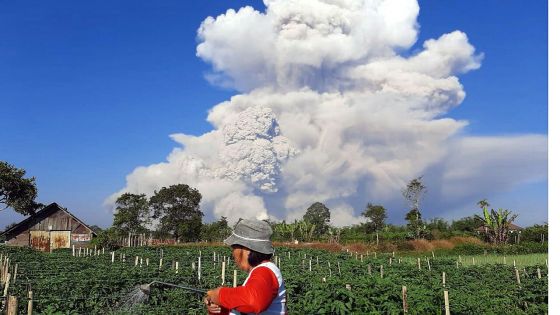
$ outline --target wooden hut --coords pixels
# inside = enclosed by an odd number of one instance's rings
[[[96,234],[91,228],[67,210],[56,203],[52,203],[0,234],[4,236],[7,244],[19,246],[29,246],[44,251],[48,251],[59,248],[69,248],[73,245],[79,245],[83,246],[89,243]]]

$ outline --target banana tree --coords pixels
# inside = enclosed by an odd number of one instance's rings
[[[483,224],[485,234],[488,241],[494,244],[503,244],[507,242],[509,228],[518,215],[506,209],[499,208],[497,211],[493,209],[489,212],[486,206],[482,208],[483,212],[483,216],[475,215],[475,218]]]
[[[311,241],[314,232],[316,227],[315,224],[308,223],[307,221],[303,220],[299,221],[297,221],[293,222],[297,225],[297,229],[298,229],[303,240],[307,241]]]

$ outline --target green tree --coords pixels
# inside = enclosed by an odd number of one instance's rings
[[[163,188],[156,192],[150,199],[149,203],[153,213],[153,217],[159,220],[159,229],[162,231],[168,231],[176,240],[187,241],[194,241],[199,240],[201,235],[203,213],[200,209],[200,202],[202,197],[198,190],[185,184],[178,184]]]
[[[365,210],[362,212],[362,216],[368,219],[369,221],[366,227],[367,232],[378,232],[384,227],[386,218],[387,218],[386,210],[383,206],[379,205],[375,205],[368,203]]]
[[[368,221],[365,227],[366,229],[366,233],[370,233],[374,232],[376,235],[376,244],[379,245],[379,231],[384,227],[387,216],[386,214],[386,210],[383,206],[379,205],[375,205],[368,203],[365,210],[362,212],[362,216],[367,217]]]
[[[227,217],[221,216],[220,220],[210,223],[205,224],[202,226],[201,237],[203,240],[212,241],[222,241],[230,235],[232,230],[228,225]]]
[[[402,191],[402,194],[409,206],[410,211],[406,214],[405,218],[408,222],[407,225],[413,234],[414,238],[418,238],[422,237],[423,230],[425,228],[421,217],[420,204],[423,198],[427,191],[425,186],[422,182],[422,176],[412,179]]]
[[[24,178],[26,171],[18,168],[6,162],[0,161],[0,204],[4,204],[4,208],[0,210],[4,210],[11,207],[16,212],[25,215],[32,215],[40,208],[44,206],[40,203],[38,203],[34,200],[37,198],[37,190],[34,177],[30,178]]]
[[[417,210],[419,209],[411,209],[406,215],[404,220],[408,221],[407,226],[409,230],[412,234],[415,239],[422,238],[423,234],[425,228],[420,211]]]
[[[330,211],[324,204],[319,202],[315,202],[307,209],[305,215],[303,216],[303,220],[315,226],[315,232],[318,236],[325,234],[328,230],[329,225],[330,221]]]
[[[146,196],[143,194],[123,193],[116,201],[116,208],[113,219],[113,226],[116,232],[121,235],[125,235],[129,233],[143,233],[147,231],[146,225],[149,224],[149,204]]]
[[[475,232],[478,227],[480,226],[480,222],[476,220],[473,216],[468,216],[470,217],[465,217],[458,220],[454,220],[451,224],[450,228],[452,231],[465,232]]]

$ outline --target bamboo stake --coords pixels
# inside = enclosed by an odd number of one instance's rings
[[[419,270],[421,270],[421,265],[420,258],[417,258],[418,271]]]
[[[450,315],[449,300],[448,290],[444,290],[444,295],[445,309],[445,313],[446,315]]]
[[[6,279],[4,288],[3,297],[6,298],[7,296],[9,286],[11,277],[11,275],[9,272],[7,275],[7,279]]]
[[[407,295],[407,290],[406,286],[402,286],[402,299],[403,311],[405,314],[408,313]]]
[[[28,293],[28,298],[27,313],[28,315],[32,315],[33,311],[33,293],[34,292],[30,291]]]
[[[198,272],[197,272],[199,284],[201,281],[201,256],[199,256],[198,259]]]
[[[224,285],[225,283],[225,271],[226,263],[224,260],[222,263],[221,273],[222,283],[220,284]]]
[[[16,263],[14,268],[14,272],[13,281],[15,283],[17,275],[18,268],[18,264]]]
[[[17,297],[15,296],[9,296],[7,307],[7,315],[16,315],[18,314],[17,309]]]

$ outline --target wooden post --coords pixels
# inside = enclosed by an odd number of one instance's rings
[[[403,311],[406,315],[408,312],[407,295],[407,290],[406,286],[402,286],[402,299]]]
[[[161,269],[162,268],[163,260],[164,259],[160,258],[159,263],[159,269]]]
[[[449,303],[449,299],[448,290],[444,290],[444,297],[445,309],[445,313],[446,315],[450,315]]]
[[[30,291],[28,293],[28,298],[27,313],[28,315],[32,315],[33,311],[33,293],[34,292]]]
[[[111,262],[114,263],[115,254],[114,250],[111,255]]]
[[[392,255],[393,259],[395,256],[395,252],[393,250]],[[405,288],[406,288],[406,287],[405,286]]]
[[[503,256],[503,263],[505,266],[506,262],[506,258],[507,257]]]
[[[15,296],[9,296],[7,307],[7,315],[16,315],[18,314],[17,309],[17,297]]]
[[[514,268],[516,268],[516,261],[514,258],[513,263]]]
[[[427,262],[428,270],[431,271],[431,265],[429,259],[427,259]]]
[[[226,263],[224,260],[222,263],[222,267],[221,269],[222,273],[221,275],[222,281],[221,285],[224,285],[225,283],[225,271]]]
[[[179,270],[179,263],[177,260],[175,263],[175,270],[177,274]]]
[[[459,261],[456,261],[456,268],[459,269]]]
[[[446,273],[444,272],[442,272],[442,281],[443,287],[445,287],[446,281]]]
[[[393,258],[389,257],[389,265],[392,265],[392,259]]]
[[[72,245],[72,256],[75,257],[75,245]]]
[[[521,284],[520,280],[519,271],[516,267],[515,270],[515,271],[517,283],[519,285]]]
[[[288,259],[292,260],[291,259],[291,252],[288,252]]]
[[[472,264],[474,267],[475,263],[475,259],[476,258],[472,257]]]
[[[146,266],[149,266],[149,258],[146,258]]]
[[[310,258],[309,263],[309,270],[311,273],[312,269],[312,261]]]
[[[136,256],[135,259],[135,266],[139,265],[138,264],[138,258],[140,257]]]
[[[541,279],[541,272],[540,268],[537,268],[537,273],[538,279]]]
[[[341,275],[340,262],[338,262],[338,271],[339,275]]]
[[[431,251],[432,255],[432,258],[436,258],[435,257],[434,251]]]
[[[238,270],[234,269],[233,276],[233,287],[237,287],[237,271]]]
[[[371,264],[369,264],[367,265],[368,269],[367,267],[368,271],[368,275],[371,275]]]
[[[383,265],[380,265],[380,276],[382,279],[384,274],[383,269]]]
[[[376,246],[380,245],[379,244],[379,236],[377,230],[376,232]]]
[[[328,261],[329,275],[329,277],[332,277],[332,273],[330,261]]]
[[[377,255],[375,251],[374,254],[374,258],[377,258]]]

